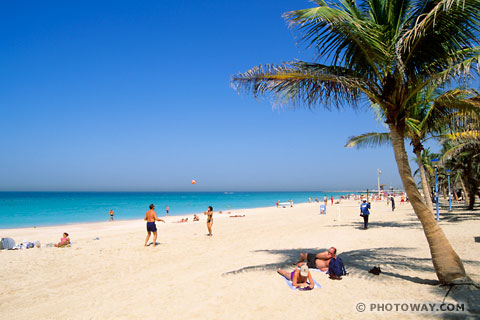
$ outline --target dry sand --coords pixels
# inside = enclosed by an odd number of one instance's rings
[[[143,247],[146,234],[143,220],[96,223],[21,229],[0,229],[0,237],[13,237],[17,243],[24,239],[41,241],[43,246],[39,249],[0,251],[0,319],[302,319],[428,318],[448,315],[437,312],[370,311],[372,304],[383,303],[387,309],[395,303],[441,303],[449,288],[439,286],[431,261],[429,249],[422,229],[409,204],[401,205],[397,200],[397,208],[393,214],[385,202],[373,202],[369,230],[363,230],[359,210],[359,201],[348,200],[339,205],[328,205],[327,215],[319,215],[319,204],[301,204],[285,208],[261,208],[245,210],[232,210],[230,214],[246,214],[241,218],[231,218],[226,214],[214,213],[213,237],[206,237],[205,217],[200,215],[201,222],[171,223],[180,217],[168,217],[166,225],[157,221],[159,232],[158,247]],[[316,252],[325,250],[335,245],[350,274],[339,281],[331,280],[323,273],[313,271],[313,277],[321,284],[321,288],[304,292],[291,290],[276,272],[278,266],[291,270],[301,251]],[[470,277],[480,282],[480,244],[473,239],[480,236],[480,216],[463,212],[442,215],[441,225],[452,245],[461,258]],[[73,245],[69,248],[46,248],[45,243],[58,242],[64,231],[69,232]],[[463,295],[449,295],[445,301],[451,303],[462,303]],[[367,273],[374,265],[381,266],[382,274],[378,276]],[[365,303],[367,311],[357,312],[357,303]],[[468,314],[464,312],[455,314],[463,318]]]

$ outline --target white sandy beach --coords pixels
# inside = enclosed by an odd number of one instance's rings
[[[144,220],[123,221],[18,229],[0,229],[0,237],[12,237],[18,243],[24,239],[41,241],[42,247],[38,249],[0,251],[0,319],[282,319],[321,319],[421,318],[438,317],[441,313],[387,312],[370,311],[370,305],[376,303],[441,303],[448,289],[438,285],[423,231],[409,204],[401,205],[397,200],[397,208],[393,214],[385,202],[372,202],[370,229],[363,230],[359,210],[359,201],[348,200],[339,205],[327,205],[327,215],[319,215],[319,204],[301,204],[285,208],[263,208],[231,211],[231,215],[246,214],[241,218],[229,218],[227,214],[214,214],[213,237],[206,237],[205,217],[200,215],[201,222],[171,223],[180,217],[168,217],[166,225],[158,221],[159,236],[157,248],[143,246],[146,234]],[[336,246],[350,274],[340,281],[330,280],[324,273],[312,272],[313,276],[323,287],[305,292],[291,290],[276,272],[278,266],[292,271],[300,252],[316,252],[325,250],[332,246]],[[480,236],[480,219],[463,211],[445,216],[440,223],[452,245],[463,261],[468,274],[473,280],[480,281],[480,244],[473,239]],[[70,248],[50,248],[44,244],[58,242],[63,232],[68,232],[73,243]],[[382,273],[378,276],[367,273],[374,265],[381,266]],[[460,303],[461,297],[449,295],[445,302]],[[368,309],[360,313],[356,308],[361,301]]]

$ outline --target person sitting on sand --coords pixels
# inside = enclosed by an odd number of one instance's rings
[[[199,217],[195,214],[194,213],[193,221],[199,221]]]
[[[305,260],[309,268],[314,268],[318,269],[322,271],[327,271],[329,267],[330,260],[336,257],[336,247],[330,247],[327,251],[316,254],[312,253],[300,253],[300,260],[296,264],[299,266],[303,264]]]
[[[245,217],[245,215],[234,215],[230,216],[230,218],[243,217]]]
[[[70,244],[70,239],[67,237],[69,236],[67,232],[63,233],[63,237],[62,237],[60,242],[59,243],[54,245],[56,247],[64,247]]]
[[[148,241],[152,232],[153,232],[154,235],[153,240],[153,247],[157,246],[156,245],[157,233],[157,229],[155,223],[155,221],[161,221],[165,224],[165,221],[161,219],[158,218],[156,213],[154,210],[155,207],[152,203],[149,207],[150,210],[146,212],[144,220],[147,221],[147,230],[148,234],[146,238],[145,245],[146,247],[148,242]]]
[[[181,223],[188,222],[188,218],[182,218],[181,220],[174,222],[177,223]]]
[[[292,285],[297,288],[305,288],[314,289],[314,282],[308,267],[306,263],[302,263],[300,267],[291,272],[285,271],[287,270],[277,269],[277,272],[288,280],[292,281]]]

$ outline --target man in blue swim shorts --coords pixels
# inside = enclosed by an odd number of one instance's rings
[[[149,206],[150,210],[146,212],[144,220],[147,221],[147,230],[148,234],[146,238],[145,245],[146,247],[148,242],[148,241],[152,232],[153,232],[154,235],[153,240],[153,247],[155,247],[156,246],[157,232],[155,221],[161,221],[165,224],[165,221],[161,219],[158,218],[156,213],[154,210],[155,206],[152,204]]]

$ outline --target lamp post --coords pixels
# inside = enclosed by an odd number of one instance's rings
[[[438,185],[437,168],[437,164],[439,161],[440,160],[436,158],[431,160],[431,161],[434,165],[435,169],[435,187],[436,213],[436,220],[439,221],[439,214],[438,191]]]
[[[382,171],[379,169],[377,169],[378,177],[378,195],[379,199],[381,197],[380,188],[380,174],[382,174]]]
[[[450,213],[452,211],[451,196],[450,179],[450,175],[451,171],[452,170],[448,169],[446,170],[447,174],[448,180],[448,185],[449,201],[449,209]]]

